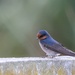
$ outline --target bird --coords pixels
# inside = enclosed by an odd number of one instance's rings
[[[75,56],[75,52],[74,52],[71,50],[65,47],[60,43],[53,38],[52,37],[46,30],[40,30],[37,34],[36,36],[39,42],[39,44],[41,48],[46,54],[48,57],[54,57],[63,55],[70,56]]]

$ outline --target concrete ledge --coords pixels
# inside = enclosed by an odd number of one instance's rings
[[[47,58],[33,57],[19,58],[0,58],[0,75],[75,75],[75,57],[65,56],[58,56],[60,57],[51,58]]]

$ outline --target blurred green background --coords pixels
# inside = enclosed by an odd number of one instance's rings
[[[75,49],[75,1],[73,0],[0,0],[0,57],[29,57],[40,56],[44,56],[45,54],[41,49],[38,43],[38,40],[36,40],[36,35],[38,31],[42,29],[46,30],[50,33],[53,38],[60,42],[65,46],[74,51]]]

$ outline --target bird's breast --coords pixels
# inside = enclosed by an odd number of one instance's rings
[[[58,55],[58,53],[51,50],[47,48],[42,44],[39,42],[39,44],[41,48],[46,54],[46,55],[51,56],[56,56],[57,53]]]

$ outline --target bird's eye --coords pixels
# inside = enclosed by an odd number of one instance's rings
[[[42,34],[38,33],[37,36],[38,39],[41,40],[48,38],[47,37],[47,35],[46,34]]]
[[[40,38],[41,38],[45,36],[45,34],[44,34],[39,37]]]

